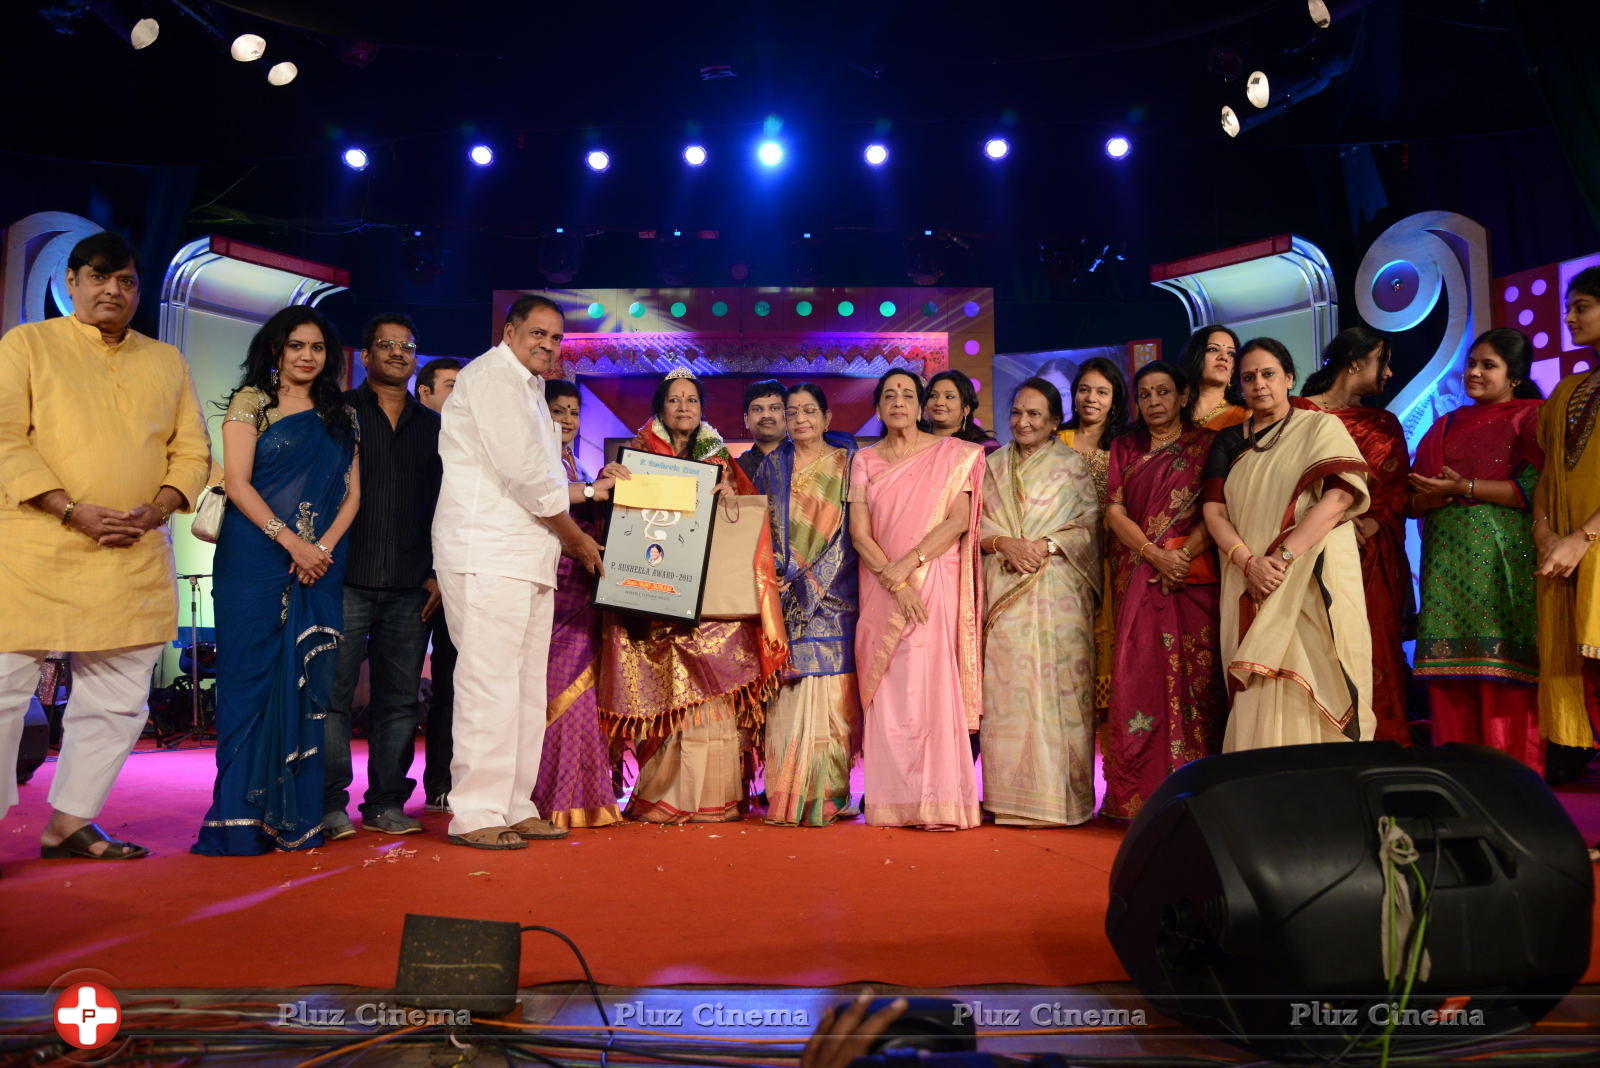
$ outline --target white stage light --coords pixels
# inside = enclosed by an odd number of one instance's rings
[[[1246,98],[1255,108],[1265,108],[1270,101],[1270,86],[1268,76],[1262,71],[1254,71],[1249,76],[1246,83]]]
[[[353,147],[344,151],[343,158],[345,165],[353,170],[361,171],[367,167],[369,162],[368,154],[362,149],[358,147]]]
[[[707,150],[702,146],[695,143],[684,148],[683,157],[688,165],[695,167],[702,166],[707,160]]]
[[[484,143],[472,147],[469,151],[469,158],[472,163],[480,167],[486,167],[494,162],[494,154],[492,148]]]
[[[779,142],[769,140],[762,142],[758,148],[757,157],[762,166],[770,167],[777,167],[784,159],[784,148]]]
[[[888,149],[882,143],[868,144],[864,152],[865,161],[870,165],[875,167],[883,165],[888,159]]]
[[[254,34],[243,34],[234,39],[230,48],[230,55],[236,60],[242,62],[250,62],[258,60],[265,54],[266,43],[262,37]]]
[[[1324,0],[1308,0],[1308,13],[1311,19],[1318,28],[1325,29],[1331,24],[1332,16],[1327,4]]]
[[[1241,130],[1241,125],[1237,115],[1230,106],[1224,106],[1221,111],[1221,126],[1223,130],[1230,138],[1237,137]]]
[[[159,35],[159,24],[155,18],[144,18],[135,23],[130,33],[130,43],[135,50],[141,50],[154,43]]]
[[[1131,141],[1126,137],[1118,135],[1110,138],[1105,142],[1104,149],[1107,156],[1113,159],[1123,159],[1131,152]]]
[[[298,74],[298,68],[293,62],[284,61],[276,64],[269,69],[267,79],[272,86],[284,86],[294,81]]]
[[[593,150],[588,152],[585,158],[586,165],[593,171],[600,172],[607,170],[610,164],[610,158],[607,152],[600,150]]]
[[[991,159],[998,160],[1006,157],[1009,152],[1009,144],[1004,138],[990,138],[984,145],[985,154]]]

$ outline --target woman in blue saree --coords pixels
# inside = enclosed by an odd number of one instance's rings
[[[862,717],[855,671],[854,643],[858,588],[858,561],[849,535],[847,498],[855,443],[850,435],[827,433],[830,417],[825,393],[815,384],[802,383],[787,391],[786,408],[790,437],[765,457],[755,477],[758,491],[769,496],[773,519],[774,553],[782,585],[781,597],[791,654],[781,687],[768,708],[765,727],[765,781],[768,800],[767,823],[818,827],[858,814],[850,799],[850,770],[861,745]]]
[[[229,400],[223,426],[226,509],[214,557],[214,598],[217,639],[217,775],[212,802],[192,851],[209,855],[247,855],[321,845],[324,722],[342,618],[343,539],[360,504],[355,423],[341,396],[342,350],[331,325],[313,309],[298,305],[278,312],[261,327],[249,346],[242,383]]]

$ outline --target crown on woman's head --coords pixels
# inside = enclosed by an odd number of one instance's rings
[[[696,377],[693,371],[687,367],[679,366],[670,371],[665,377],[667,381],[683,379],[695,379]]]

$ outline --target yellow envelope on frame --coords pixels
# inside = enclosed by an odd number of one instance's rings
[[[696,478],[684,476],[634,473],[628,480],[618,479],[613,487],[612,496],[614,504],[634,508],[692,512],[696,510]]]

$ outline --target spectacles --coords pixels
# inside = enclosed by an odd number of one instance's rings
[[[390,352],[399,351],[408,355],[415,354],[418,346],[413,342],[384,339],[373,342],[372,348],[381,352]]]
[[[798,415],[802,415],[810,417],[815,417],[821,414],[821,410],[816,404],[799,408],[787,408],[785,413],[788,418],[792,418]]]

